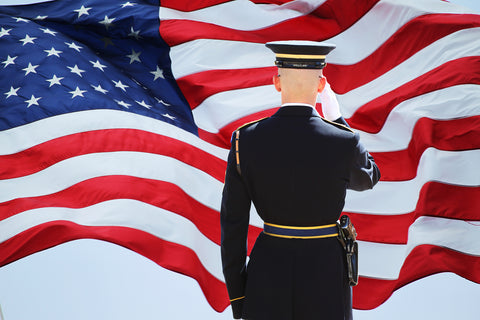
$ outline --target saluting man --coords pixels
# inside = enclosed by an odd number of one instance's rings
[[[340,113],[336,98],[322,74],[326,55],[336,47],[331,44],[307,41],[275,41],[265,45],[275,53],[278,74],[273,77],[275,88],[281,93],[282,107],[270,117],[244,126],[235,131],[232,138],[232,147],[229,154],[221,208],[221,222],[222,232],[221,247],[223,270],[233,313],[234,319],[263,320],[311,320],[320,319],[337,320],[352,319],[351,291],[348,280],[345,255],[342,246],[337,238],[338,230],[335,225],[344,207],[346,189],[361,190],[370,189],[378,182],[380,175],[377,165],[359,140],[359,135],[350,129]],[[252,202],[264,223],[264,229],[256,241],[247,266],[246,259],[250,207]],[[324,118],[320,117],[314,107],[320,91]]]

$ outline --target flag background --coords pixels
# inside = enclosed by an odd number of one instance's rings
[[[0,269],[0,302],[6,319],[128,319],[132,318],[151,319],[230,319],[230,309],[219,315],[209,307],[195,280],[159,268],[156,264],[137,254],[112,244],[91,240],[81,240],[62,245],[20,260]],[[432,318],[439,319],[463,318],[468,319],[476,319],[475,298],[480,296],[480,286],[454,275],[440,274],[417,281],[399,290],[383,306],[371,311],[355,311],[356,319],[408,319]],[[455,3],[462,3],[480,12],[479,3],[463,1],[451,1]]]

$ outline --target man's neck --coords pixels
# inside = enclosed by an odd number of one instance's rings
[[[310,105],[315,106],[317,98],[317,94],[301,95],[292,94],[291,92],[289,93],[286,91],[282,91],[282,98],[281,96],[282,105],[285,104],[289,103],[296,104],[306,104]]]

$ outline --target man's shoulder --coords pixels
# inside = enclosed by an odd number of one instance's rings
[[[269,118],[270,117],[266,117],[262,118],[252,121],[246,123],[237,128],[235,131],[238,131],[249,128]]]
[[[346,125],[344,124],[333,121],[328,120],[322,117],[321,118],[323,122],[333,126],[337,128],[342,130],[343,131],[355,134],[355,131]]]

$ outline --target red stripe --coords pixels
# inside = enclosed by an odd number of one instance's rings
[[[457,31],[480,26],[480,15],[466,14],[430,14],[415,18],[396,31],[391,37],[370,55],[358,63],[351,65],[339,65],[329,64],[325,71],[325,73],[337,93],[342,94],[368,83],[397,66],[424,48],[436,41]],[[461,72],[452,72],[450,76],[461,74]],[[478,68],[473,68],[469,71],[478,70]],[[414,33],[415,37],[411,38]]]
[[[447,248],[430,245],[422,245],[414,248],[405,261],[403,265],[398,280],[385,280],[370,278],[360,277],[359,284],[353,288],[353,307],[356,309],[369,310],[377,307],[387,300],[394,291],[410,283],[427,276],[443,272],[453,272],[460,276],[480,284],[480,257],[464,254]],[[378,263],[382,263],[381,256]]]
[[[477,67],[480,63],[480,57],[466,57],[450,61],[391,91],[367,103],[358,109],[348,121],[351,126],[360,130],[372,133],[379,133],[391,111],[400,103],[404,101],[427,93],[457,85],[466,84],[480,84],[480,68]],[[452,104],[453,109],[458,107]]]
[[[86,154],[100,152],[133,151],[164,155],[177,159],[209,174],[216,179],[223,182],[226,162],[202,150],[184,142],[168,137],[140,130],[130,129],[108,129],[78,133],[54,139],[35,146],[16,154],[0,156],[0,179],[9,179],[28,175],[42,170],[58,162],[69,158]]]
[[[211,275],[204,267],[193,250],[184,246],[161,239],[140,230],[121,227],[96,227],[82,226],[66,221],[57,221],[43,224],[27,230],[14,237],[0,244],[0,267],[29,255],[72,240],[91,238],[111,242],[132,250],[150,259],[163,267],[196,279],[211,306],[218,312],[222,312],[229,304],[228,297],[224,283]]]
[[[191,0],[187,1],[169,0],[160,0],[160,6],[181,11],[188,12],[203,9],[224,3],[231,2],[231,0]],[[316,9],[316,12],[323,13],[328,12],[329,16],[341,9],[341,14],[345,15],[351,11],[358,10],[367,6],[372,7],[379,0],[368,0],[355,6],[351,6],[349,0],[326,0],[320,7]],[[272,4],[281,5],[292,1],[290,0],[250,0],[250,2],[257,4]]]
[[[383,181],[400,181],[411,180],[416,176],[420,159],[423,153],[427,148],[432,147],[441,150],[454,151],[471,150],[480,148],[480,115],[467,118],[448,120],[434,120],[427,118],[421,118],[417,122],[412,133],[412,138],[406,150],[387,152],[379,152],[371,153],[379,167],[381,172]]]
[[[161,21],[160,28],[160,32],[162,37],[169,46],[173,47],[191,41],[199,39],[214,39],[255,43],[264,43],[270,41],[289,39],[304,40],[322,41],[336,35],[342,31],[338,26],[334,20],[321,20],[316,17],[308,15],[290,19],[266,28],[252,31],[248,30],[238,30],[209,23],[187,20],[181,20],[173,19]],[[322,29],[322,33],[317,33],[318,29]]]
[[[117,199],[128,199],[137,200],[175,213],[188,219],[194,223],[201,233],[215,243],[220,244],[220,225],[219,212],[202,204],[191,197],[176,185],[168,182],[127,176],[103,176],[84,181],[56,193],[37,197],[20,198],[0,203],[0,220],[6,219],[24,211],[47,207],[84,208],[102,202]],[[260,229],[250,225],[249,240],[249,247],[252,247]]]
[[[475,221],[479,220],[480,204],[480,186],[473,187],[453,185],[436,182],[427,182],[421,189],[415,210],[409,213],[396,215],[381,215],[358,213],[344,213],[349,215],[357,230],[359,240],[374,242],[396,244],[406,244],[408,239],[408,229],[413,222],[421,216],[430,216],[460,220],[470,220]]]
[[[203,140],[215,145],[225,148],[230,148],[230,141],[232,134],[237,128],[246,123],[270,116],[279,108],[276,108],[262,111],[255,113],[249,114],[249,115],[236,120],[232,122],[220,129],[219,133],[211,133],[202,129],[198,128],[199,137]]]
[[[191,108],[194,109],[207,98],[215,94],[226,91],[248,88],[273,84],[272,78],[277,72],[277,67],[273,67],[249,69],[227,70],[211,70],[192,74],[178,79],[177,82],[182,92],[186,98]]]
[[[162,20],[160,24],[160,34],[167,44],[172,47],[190,41],[201,39],[216,39],[263,43],[270,41],[295,39],[300,40],[312,40],[321,41],[332,37],[344,31],[356,22],[372,8],[379,0],[368,0],[362,1],[352,6],[349,0],[328,0],[310,14],[286,20],[272,26],[252,31],[244,31],[216,25],[211,23],[207,23],[188,20],[180,20],[174,19],[166,20]],[[188,3],[188,5],[173,3],[163,1],[161,5],[183,11],[190,11],[205,7],[210,7],[211,4],[206,5],[202,3],[194,4]],[[264,4],[266,1],[257,1]],[[276,1],[280,3],[289,1]],[[222,3],[225,1],[217,1]]]
[[[41,196],[15,199],[4,203],[0,203],[0,219],[2,220],[24,211],[46,207],[84,208],[102,202],[117,199],[128,199],[137,200],[178,214],[192,221],[204,235],[218,244],[220,240],[220,232],[219,213],[195,200],[174,184],[162,181],[126,176],[103,176],[83,181],[66,189],[53,194]]]
[[[160,6],[165,7],[172,9],[188,12],[202,9],[206,8],[220,4],[229,2],[232,0],[191,0],[187,1],[169,0],[160,0]]]
[[[263,43],[271,41],[290,39],[302,40],[323,41],[336,35],[343,31],[339,26],[335,20],[320,19],[312,15],[308,15],[290,19],[266,28],[252,31],[248,30],[239,30],[203,22],[186,20],[180,20],[174,19],[161,21],[160,28],[161,37],[172,47],[191,41],[199,39],[214,39],[255,43]],[[317,33],[320,28],[323,33]]]

